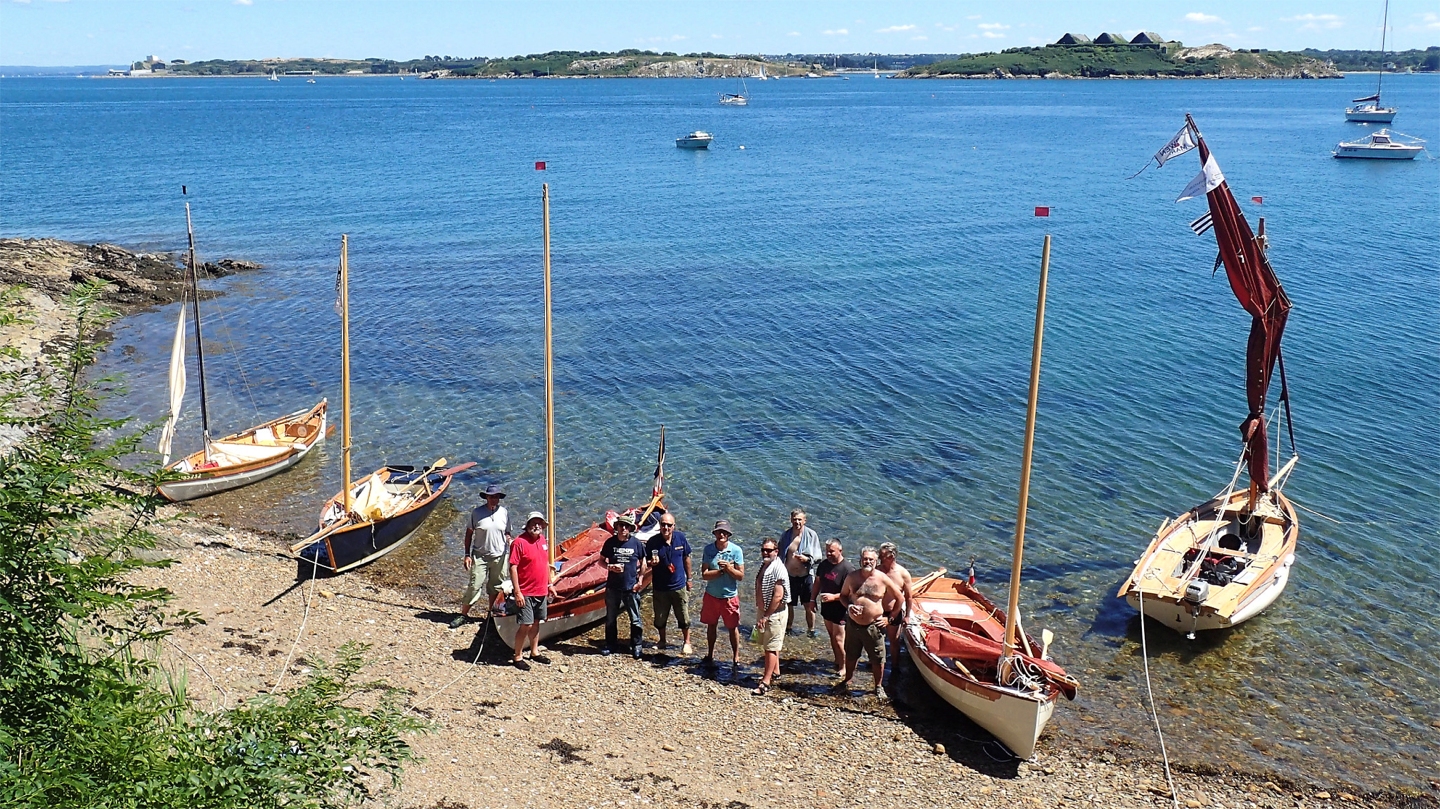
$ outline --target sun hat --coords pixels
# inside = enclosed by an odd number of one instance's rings
[[[544,515],[540,511],[530,512],[526,519],[525,525],[528,527],[531,523],[537,520],[543,524],[548,526],[548,523]]]
[[[728,520],[722,519],[716,521],[714,528],[712,530],[712,534],[722,532],[722,531],[729,535],[734,535]]]
[[[633,530],[637,527],[634,517],[628,514],[619,514],[614,521],[615,526],[625,525]]]
[[[497,496],[502,499],[506,497],[502,487],[497,484],[491,484],[485,489],[484,496],[488,498],[493,496]]]

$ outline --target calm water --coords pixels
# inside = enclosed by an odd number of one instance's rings
[[[1439,579],[1430,560],[1440,536],[1440,267],[1440,162],[1337,162],[1328,149],[1364,128],[1342,122],[1341,107],[1374,83],[1359,76],[1332,82],[939,82],[796,80],[752,84],[752,106],[733,110],[714,103],[726,83],[699,81],[403,82],[395,80],[0,80],[0,232],[179,250],[185,237],[179,185],[190,186],[201,257],[256,259],[268,269],[224,284],[229,293],[209,309],[213,419],[225,430],[338,394],[338,319],[332,307],[339,234],[351,235],[357,469],[444,456],[480,462],[453,490],[462,508],[491,480],[506,484],[512,513],[544,508],[540,182],[552,184],[559,514],[567,530],[647,495],[657,430],[668,427],[668,499],[694,537],[725,515],[749,550],[802,504],[821,533],[857,544],[896,539],[913,569],[962,568],[972,554],[996,594],[1008,572],[1041,235],[1055,236],[1024,595],[1030,626],[1056,630],[1055,656],[1085,683],[1079,702],[1056,713],[1060,733],[1150,747],[1135,614],[1113,594],[1159,523],[1221,489],[1238,454],[1246,316],[1211,269],[1215,244],[1188,231],[1204,201],[1172,202],[1199,166],[1194,155],[1127,181],[1193,112],[1231,182],[1249,217],[1266,216],[1275,267],[1295,304],[1285,344],[1302,461],[1287,490],[1307,511],[1292,585],[1270,612],[1236,630],[1188,642],[1157,627],[1150,635],[1154,680],[1173,753],[1182,759],[1414,787],[1439,772]],[[339,482],[338,441],[312,462],[235,498],[199,505],[263,527],[302,532]],[[160,417],[173,307],[122,322],[101,370],[126,373],[129,390],[113,407],[146,420]],[[1385,83],[1402,131],[1440,145],[1440,80],[1400,75]],[[441,592],[457,585],[455,512],[392,564]],[[679,152],[672,139],[697,128],[716,135],[710,152]],[[193,396],[179,447],[199,440]]]

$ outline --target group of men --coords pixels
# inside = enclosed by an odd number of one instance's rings
[[[881,695],[888,641],[893,649],[903,622],[904,605],[911,594],[911,575],[897,561],[895,544],[861,548],[858,568],[846,560],[839,539],[821,542],[802,509],[790,514],[790,527],[778,537],[762,540],[760,566],[754,578],[755,622],[751,640],[763,650],[763,669],[755,694],[765,695],[778,674],[785,635],[796,631],[794,609],[802,607],[809,636],[815,637],[817,611],[829,636],[839,680],[833,690],[848,693],[862,651],[869,657],[875,695]],[[629,621],[628,649],[637,660],[642,657],[644,635],[639,598],[649,573],[658,650],[665,651],[672,615],[681,635],[681,654],[692,655],[689,603],[694,581],[691,547],[671,512],[661,511],[656,534],[643,545],[636,536],[636,521],[629,513],[615,516],[599,554],[607,569],[604,655],[620,651],[618,633],[622,615]],[[492,485],[485,492],[486,503],[473,510],[465,533],[463,565],[470,576],[459,615],[450,625],[460,627],[483,595],[493,599],[508,578],[518,622],[512,664],[525,671],[530,668],[523,655],[528,644],[531,662],[550,664],[539,648],[539,624],[546,619],[548,600],[555,595],[545,516],[532,511],[520,536],[510,538],[502,488]],[[740,587],[746,576],[744,555],[727,520],[721,519],[712,528],[713,541],[703,548],[700,578],[703,584],[700,620],[706,627],[707,651],[702,663],[712,668],[721,625],[727,632],[731,654],[730,679],[736,678],[740,664]]]

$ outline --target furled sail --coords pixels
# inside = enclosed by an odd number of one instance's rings
[[[162,428],[158,449],[163,457],[162,466],[169,464],[172,444],[180,415],[186,388],[185,347],[185,329],[186,323],[185,306],[181,304],[171,355],[169,371],[169,386],[170,414]]]
[[[1352,103],[1374,102],[1378,103],[1380,99],[1379,93],[1372,95],[1360,98],[1353,99]]]
[[[1231,288],[1242,307],[1253,316],[1247,346],[1246,369],[1246,388],[1249,413],[1239,428],[1246,446],[1250,478],[1259,491],[1267,490],[1269,481],[1265,415],[1265,407],[1271,376],[1280,357],[1281,339],[1291,305],[1268,260],[1222,176],[1217,184],[1206,192],[1215,237]],[[1215,162],[1194,121],[1187,116],[1187,123],[1195,130],[1202,167]]]

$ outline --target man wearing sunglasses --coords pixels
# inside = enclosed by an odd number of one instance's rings
[[[758,696],[763,696],[768,692],[773,678],[779,672],[779,655],[782,650],[788,622],[790,595],[790,580],[783,562],[779,560],[778,544],[775,539],[768,538],[762,541],[760,570],[756,578],[756,612],[754,641],[762,647],[764,664],[760,683],[753,693]]]
[[[659,533],[648,541],[646,552],[652,574],[652,604],[655,626],[658,633],[658,650],[667,649],[667,627],[669,616],[673,613],[682,634],[682,655],[693,654],[688,608],[688,599],[692,585],[691,549],[683,532],[677,530],[675,516],[666,511],[659,517]]]

